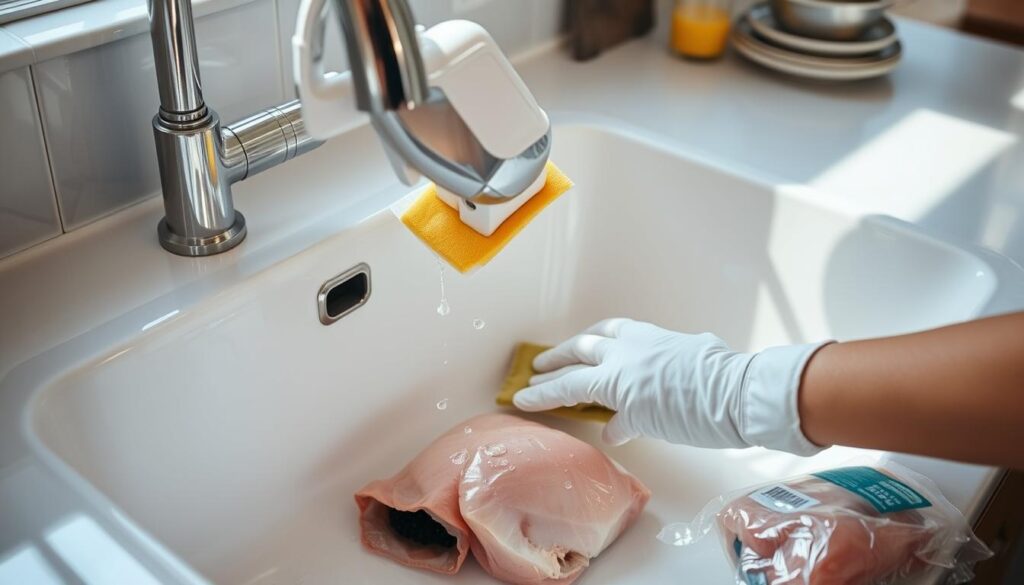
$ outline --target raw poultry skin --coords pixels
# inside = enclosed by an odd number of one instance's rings
[[[798,512],[778,512],[767,508],[746,495],[734,500],[720,513],[718,521],[731,548],[737,539],[740,544],[740,567],[743,572],[763,575],[766,585],[876,585],[890,582],[891,578],[912,574],[926,565],[914,555],[926,547],[938,529],[914,509],[881,515],[864,498],[815,476],[785,484],[820,501],[820,505]]]
[[[645,487],[596,448],[562,432],[514,416],[490,413],[469,419],[440,436],[392,478],[372,482],[356,494],[363,542],[370,550],[407,565],[450,574],[459,570],[469,548],[487,573],[510,583],[572,583],[601,551],[611,544],[640,513],[651,495]],[[392,510],[407,512],[424,511],[455,540],[450,547],[436,541],[439,533],[409,514],[396,518]]]

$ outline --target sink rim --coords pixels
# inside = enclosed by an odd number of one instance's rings
[[[191,566],[169,547],[154,537],[115,502],[47,445],[37,427],[36,415],[43,410],[48,399],[52,399],[62,380],[84,369],[116,357],[131,349],[132,345],[152,335],[159,335],[160,326],[147,330],[146,325],[154,322],[154,314],[173,315],[167,322],[193,315],[192,311],[215,299],[214,292],[256,285],[275,267],[300,255],[313,253],[328,241],[341,237],[358,237],[358,227],[369,226],[388,219],[389,209],[385,207],[338,230],[314,244],[294,254],[274,261],[246,276],[245,280],[231,280],[233,275],[219,272],[168,292],[140,306],[135,307],[17,365],[0,382],[0,396],[15,390],[26,397],[21,412],[21,433],[34,455],[62,480],[87,501],[94,511],[103,511],[129,527],[131,531],[150,540],[156,554],[178,564],[201,582],[206,580],[191,571]],[[812,205],[857,221],[873,221],[871,217],[834,204],[834,200],[816,198],[809,192],[792,192],[706,159],[690,151],[644,133],[598,124],[573,124],[556,126],[563,131],[577,129],[595,130],[662,151],[718,173],[751,183],[772,192],[772,196],[805,198]],[[997,268],[984,257],[944,238],[928,235],[910,224],[882,216],[893,227],[915,239],[922,239],[957,255],[989,267],[994,277],[993,288],[999,290],[1003,281]],[[981,307],[970,312],[977,317],[985,314]],[[337,213],[351,215],[350,210]]]

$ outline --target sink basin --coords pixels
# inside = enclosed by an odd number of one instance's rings
[[[472,414],[489,410],[516,340],[554,343],[605,316],[629,316],[685,331],[715,331],[736,348],[744,349],[830,337],[845,339],[909,331],[963,320],[982,313],[1001,283],[983,258],[884,218],[864,217],[820,204],[812,194],[739,176],[646,138],[586,125],[556,127],[553,158],[578,185],[527,227],[490,265],[467,277],[439,269],[438,261],[386,210],[216,295],[179,306],[173,294],[129,312],[142,325],[125,341],[111,346],[100,330],[74,341],[82,352],[55,350],[40,358],[51,376],[37,389],[26,419],[28,439],[39,456],[101,508],[112,509],[210,582],[227,584],[330,583],[488,583],[472,561],[454,579],[412,570],[365,552],[359,544],[353,493],[367,481],[394,473],[433,437]],[[731,583],[728,563],[713,538],[690,550],[671,547],[654,540],[662,524],[691,518],[707,500],[725,490],[845,460],[854,451],[835,448],[809,460],[763,450],[711,451],[641,440],[608,452],[653,489],[651,504],[635,526],[590,566],[586,583],[675,583],[683,573],[699,583]],[[318,320],[316,297],[322,283],[362,262],[369,266],[373,291],[368,303],[327,327]],[[599,426],[538,416],[541,420],[599,445]],[[438,315],[443,285],[451,313]]]

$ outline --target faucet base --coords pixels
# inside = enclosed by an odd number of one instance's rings
[[[181,256],[196,257],[207,256],[221,253],[233,248],[242,242],[247,234],[245,219],[241,212],[235,211],[235,219],[233,224],[225,231],[211,237],[184,237],[171,232],[165,219],[161,219],[158,225],[158,235],[161,246],[168,251]]]

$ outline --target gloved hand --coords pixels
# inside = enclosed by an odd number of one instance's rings
[[[669,331],[647,323],[624,319],[607,319],[536,357],[533,366],[539,373],[530,379],[531,386],[515,394],[514,404],[523,411],[539,411],[583,403],[596,403],[618,412],[605,426],[603,437],[606,442],[617,445],[639,436],[660,438],[672,442],[704,447],[735,447],[762,446],[808,456],[823,449],[810,442],[801,431],[796,396],[805,364],[822,343],[775,347],[756,353],[732,352],[720,338],[708,333],[692,335]]]

